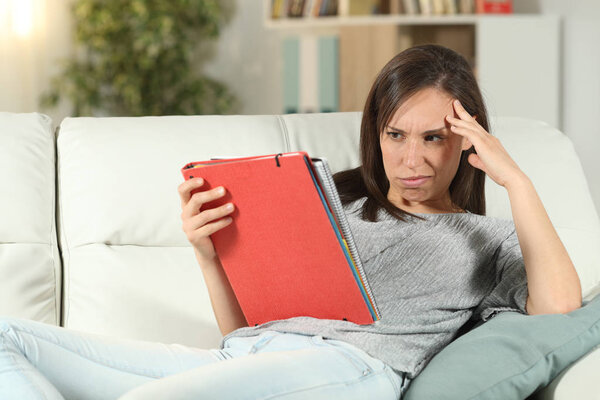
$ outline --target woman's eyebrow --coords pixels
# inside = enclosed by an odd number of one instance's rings
[[[445,129],[446,129],[445,125],[444,127],[428,130],[422,133],[423,134],[429,134],[436,133]],[[407,133],[403,130],[398,128],[393,127],[390,125],[388,125],[388,128],[390,128],[397,132],[402,133]]]

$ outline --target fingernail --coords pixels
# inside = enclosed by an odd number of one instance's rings
[[[225,210],[232,210],[233,208],[233,204],[229,203],[230,204],[227,204],[225,208],[227,209]]]

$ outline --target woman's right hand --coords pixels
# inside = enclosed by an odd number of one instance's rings
[[[225,217],[235,209],[231,202],[215,208],[200,210],[201,206],[206,203],[215,200],[224,196],[226,192],[223,187],[217,187],[209,190],[199,191],[191,195],[192,191],[201,187],[204,183],[203,178],[193,178],[186,181],[179,185],[178,190],[181,200],[181,204],[182,210],[181,217],[183,224],[182,226],[189,242],[193,245],[198,257],[204,260],[214,260],[217,256],[210,235],[227,226],[232,222],[232,217]]]

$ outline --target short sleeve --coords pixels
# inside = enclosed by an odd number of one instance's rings
[[[516,231],[513,230],[511,234],[500,244],[495,253],[492,262],[495,268],[496,274],[495,285],[491,291],[481,302],[475,309],[474,314],[484,321],[488,320],[500,312],[507,311],[513,311],[527,314],[526,309],[526,303],[528,292],[526,273],[525,267]]]

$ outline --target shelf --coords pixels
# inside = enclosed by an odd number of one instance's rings
[[[540,16],[533,14],[488,14],[484,15],[478,14],[436,15],[383,15],[350,16],[334,16],[312,17],[285,18],[275,19],[268,17],[265,22],[266,29],[277,29],[281,30],[292,29],[333,28],[347,26],[399,25],[453,25],[476,24],[478,21],[490,19],[503,19],[508,20],[516,18],[520,19],[527,18],[537,19]]]

